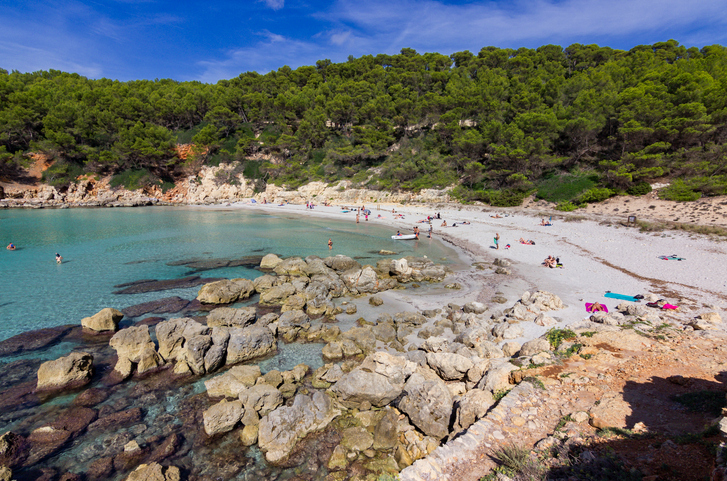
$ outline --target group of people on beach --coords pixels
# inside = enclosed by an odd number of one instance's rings
[[[550,255],[543,261],[542,265],[543,265],[550,268],[555,268],[559,266],[560,264],[560,259],[552,256],[553,255]]]

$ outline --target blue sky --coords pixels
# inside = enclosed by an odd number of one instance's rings
[[[264,73],[286,65],[294,68],[327,58],[339,63],[351,56],[382,53],[394,54],[406,47],[425,52],[453,53],[467,49],[476,54],[483,46],[532,48],[547,44],[596,44],[624,49],[674,38],[685,46],[727,45],[727,0],[518,0],[512,1],[400,0],[268,0],[232,1],[102,0],[96,1],[0,0],[0,68],[25,72],[53,69],[74,72],[93,78],[104,77],[123,80],[165,78],[213,83],[249,71]]]

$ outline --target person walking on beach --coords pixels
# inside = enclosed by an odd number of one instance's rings
[[[499,240],[500,238],[499,233],[496,233],[495,237],[494,238],[495,249],[499,249]]]
[[[328,243],[329,250],[333,249],[332,248],[332,240],[333,239],[329,238]]]

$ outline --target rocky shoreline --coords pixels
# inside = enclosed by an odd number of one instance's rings
[[[356,326],[342,332],[334,316],[356,308],[342,298],[366,298],[375,309],[385,303],[379,294],[415,282],[446,282],[447,269],[424,258],[383,259],[374,266],[364,266],[345,256],[281,259],[270,253],[259,262],[264,275],[254,279],[215,280],[200,287],[196,302],[207,307],[208,315],[136,322],[124,328],[121,312],[109,308],[81,321],[82,328],[66,329],[48,342],[77,338],[79,347],[71,354],[39,365],[20,360],[7,367],[18,372],[2,391],[2,419],[16,427],[0,436],[0,479],[132,479],[230,479],[250,468],[249,461],[240,461],[240,453],[257,444],[273,471],[305,466],[303,479],[375,479],[398,474],[401,480],[478,479],[495,466],[490,459],[507,442],[527,439],[546,451],[563,438],[553,438],[554,407],[539,401],[539,383],[577,391],[590,385],[588,380],[573,387],[555,380],[562,364],[594,362],[585,372],[619,364],[617,352],[664,351],[662,344],[688,336],[707,343],[726,339],[720,314],[712,311],[696,316],[623,301],[613,313],[596,313],[581,323],[562,328],[554,314],[566,307],[556,295],[540,291],[523,293],[515,303],[504,309],[475,302],[413,312],[381,313],[374,319],[359,318]],[[629,424],[619,413],[623,403],[604,396],[558,407],[558,416],[568,414],[573,430]],[[316,369],[301,363],[291,369],[262,372],[256,361],[274,356],[284,345],[317,343],[326,364]],[[39,417],[32,408],[62,393],[74,393],[74,402]],[[60,463],[57,454],[79,443],[88,445],[77,466]],[[550,328],[545,335],[523,343],[514,342],[530,324]],[[236,308],[229,305],[258,294],[258,305]],[[256,472],[265,479],[275,479],[282,471]],[[206,379],[201,393],[192,389],[194,379]],[[16,338],[0,342],[0,348],[20,345]],[[177,397],[175,410],[170,411],[169,398]],[[492,269],[508,267],[500,258]],[[483,463],[483,448],[490,455]]]

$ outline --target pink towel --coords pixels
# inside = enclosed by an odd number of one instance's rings
[[[587,312],[595,312],[591,310],[593,303],[587,303],[585,304]],[[601,304],[604,310],[602,311],[594,311],[597,312],[603,312],[608,313],[608,309],[606,305]]]
[[[674,310],[679,308],[678,306],[669,304],[665,304],[660,308],[665,309],[674,309]]]

